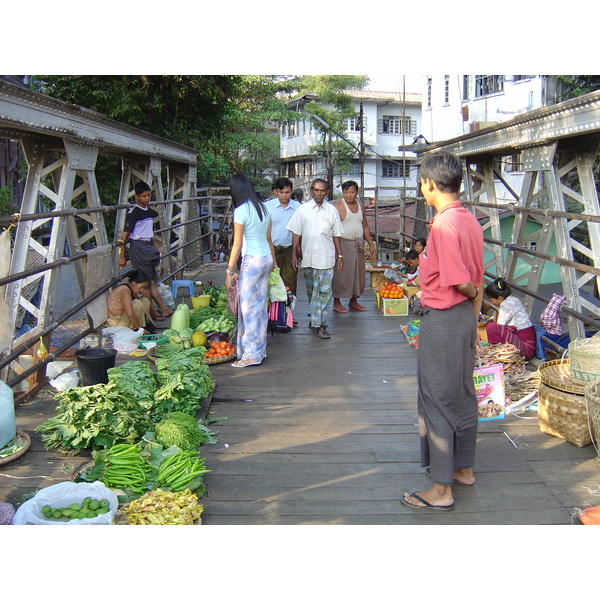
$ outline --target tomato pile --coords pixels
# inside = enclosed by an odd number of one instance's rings
[[[209,350],[204,354],[205,358],[219,358],[224,356],[228,356],[236,353],[236,349],[234,345],[230,342],[220,341],[214,341],[211,345]]]
[[[378,289],[377,292],[381,298],[386,298],[390,299],[403,298],[405,294],[403,288],[399,285],[393,282],[387,282]]]

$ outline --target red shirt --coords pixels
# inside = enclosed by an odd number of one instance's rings
[[[471,281],[476,287],[481,283],[483,276],[483,233],[479,223],[473,214],[456,201],[437,213],[431,223],[426,249],[420,256],[419,267],[422,293],[420,301],[422,305],[437,309],[447,309],[464,301],[466,297],[453,286]]]

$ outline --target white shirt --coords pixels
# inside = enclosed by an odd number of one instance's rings
[[[333,237],[341,237],[342,227],[337,209],[326,200],[319,206],[312,198],[309,202],[301,204],[294,213],[288,224],[287,229],[302,237],[302,259],[299,265],[302,268],[328,269],[334,267],[336,262],[336,252]]]
[[[514,326],[518,331],[532,326],[532,323],[528,315],[525,307],[517,297],[510,295],[504,300],[503,300],[498,309],[497,323],[500,325],[509,326]]]

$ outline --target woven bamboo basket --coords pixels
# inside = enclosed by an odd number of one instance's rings
[[[19,438],[20,449],[13,453],[9,455],[4,457],[0,457],[0,466],[10,462],[15,460],[22,456],[29,448],[31,444],[31,440],[29,435],[23,431],[17,430],[16,433],[16,438]]]
[[[598,333],[589,338],[577,339],[570,343],[568,347],[568,354],[571,378],[586,383],[600,381],[600,333]]]
[[[600,458],[600,380],[587,386],[584,394],[588,412],[588,418],[590,431],[593,443]]]
[[[236,358],[236,353],[235,353],[228,355],[219,357],[209,358],[204,358],[203,362],[205,363],[203,364],[215,364],[219,363],[228,362]]]
[[[588,413],[585,400],[585,386],[580,382],[571,378],[567,359],[546,362],[538,368],[540,383],[538,395],[538,410],[539,426],[541,431],[563,439],[579,447],[583,447],[592,443],[588,421]]]

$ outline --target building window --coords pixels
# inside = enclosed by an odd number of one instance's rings
[[[463,101],[468,101],[469,99],[469,76],[464,74],[463,79],[463,92],[462,97]]]
[[[503,91],[504,75],[475,75],[475,96],[476,98],[498,93]]]
[[[513,75],[513,82],[535,78],[534,77],[533,75]]]
[[[427,81],[427,108],[431,110],[432,104],[432,78],[428,76]]]
[[[392,161],[382,160],[382,178],[399,178],[410,177],[410,168],[411,166],[410,161]]]
[[[343,179],[346,180],[351,179],[355,180],[359,179],[361,175],[360,168],[360,161],[354,160],[349,164],[351,165],[346,166],[342,175]]]
[[[444,104],[447,105],[449,104],[449,88],[450,76],[445,74],[444,79]]]
[[[411,134],[416,135],[416,121],[410,119],[410,117],[404,117],[392,115],[384,115],[379,121],[378,133],[383,134]],[[404,128],[401,126],[404,122]]]
[[[287,124],[287,137],[293,137],[298,135],[299,123],[298,121],[295,121]]]
[[[361,119],[358,115],[354,117],[350,117],[346,118],[346,131],[353,132],[361,132]],[[367,119],[363,115],[362,122],[363,130],[366,130],[367,124]]]

